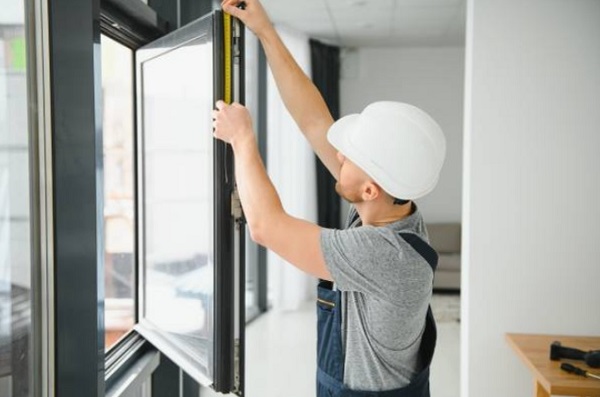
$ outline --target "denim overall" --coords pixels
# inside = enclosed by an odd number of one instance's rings
[[[320,280],[318,288],[317,308],[318,312],[318,359],[317,382],[317,397],[429,397],[429,369],[436,343],[437,332],[435,323],[430,306],[428,310],[419,354],[423,369],[409,385],[397,389],[382,391],[362,391],[352,390],[343,384],[344,370],[344,353],[342,349],[341,330],[341,292],[332,290],[333,285],[331,281]],[[400,236],[428,262],[434,272],[437,265],[438,256],[434,249],[417,235],[412,233],[399,233]]]

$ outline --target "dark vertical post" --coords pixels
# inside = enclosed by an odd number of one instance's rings
[[[200,394],[200,385],[191,377],[182,371],[182,378],[183,376],[182,383],[182,397],[198,397]]]
[[[232,389],[234,381],[233,365],[234,315],[235,310],[234,293],[234,235],[234,223],[231,210],[231,195],[233,191],[233,154],[232,149],[222,142],[215,139],[214,146],[214,188],[215,216],[214,221],[215,261],[214,284],[215,288],[214,295],[214,389],[219,392],[228,392]],[[225,97],[225,39],[225,25],[222,12],[215,12],[214,17],[213,52],[214,62],[214,102]]]
[[[160,363],[157,369],[152,373],[152,395],[160,397],[180,397],[180,385],[179,381],[180,377],[180,368],[165,356],[161,353]]]
[[[104,335],[102,221],[102,161],[101,114],[98,108],[101,104],[100,81],[100,15],[99,0],[54,0],[49,2],[50,30],[50,76],[51,84],[53,177],[54,261],[55,365],[55,395],[62,397],[104,397]]]

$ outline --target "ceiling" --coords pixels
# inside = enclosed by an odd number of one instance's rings
[[[274,23],[281,24],[306,33],[310,36],[326,42],[344,47],[433,46],[464,46],[466,18],[466,0],[301,0],[297,1],[287,0],[261,0]]]

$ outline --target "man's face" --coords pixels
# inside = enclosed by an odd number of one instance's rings
[[[336,192],[343,198],[349,202],[355,204],[363,201],[363,191],[365,188],[366,183],[370,181],[369,176],[342,154],[339,151],[337,155],[341,165],[339,179],[335,186]]]

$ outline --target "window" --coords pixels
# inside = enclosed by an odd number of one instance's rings
[[[30,396],[30,378],[32,337],[31,318],[31,266],[29,162],[26,45],[24,23],[24,1],[0,0],[0,8],[2,12],[0,19],[0,396],[26,397]]]
[[[243,79],[243,47],[239,39],[240,27],[217,10],[139,49],[136,53],[137,76],[138,148],[139,273],[140,279],[139,321],[135,329],[196,381],[217,391],[242,393],[243,387],[243,321],[245,312],[241,306],[243,273],[240,264],[243,259],[238,223],[240,214],[235,209],[234,193],[233,154],[231,148],[213,137],[211,112],[217,99],[229,96],[235,101],[243,95],[243,88],[239,84]]]
[[[133,59],[133,51],[103,34],[101,38],[102,62],[104,184],[105,309],[105,349],[109,349],[125,334],[135,325],[135,242],[136,234],[134,197],[135,181],[134,164]]]

